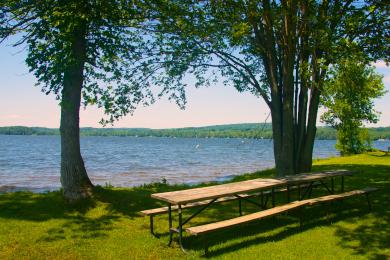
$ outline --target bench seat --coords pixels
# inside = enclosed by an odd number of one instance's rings
[[[321,197],[293,202],[251,214],[217,222],[203,225],[186,228],[185,230],[189,233],[193,235],[198,235],[203,234],[222,229],[253,221],[262,219],[266,217],[273,216],[290,210],[299,208],[308,205],[313,205],[330,201],[339,200],[345,198],[362,194],[366,194],[378,190],[375,188],[366,188],[364,189],[351,191],[339,194],[329,195]]]
[[[272,208],[255,213],[250,214],[231,219],[226,220],[194,227],[191,227],[184,229],[188,232],[193,235],[198,235],[225,228],[261,219],[266,217],[271,216],[284,212],[303,206],[306,203],[303,201],[294,201],[294,202],[284,205]]]
[[[321,197],[309,199],[305,200],[307,201],[307,205],[312,205],[324,202],[333,201],[343,199],[349,197],[363,194],[367,194],[371,192],[373,192],[377,190],[377,188],[368,187],[360,190],[356,190],[347,192],[341,194],[337,194],[329,195]]]

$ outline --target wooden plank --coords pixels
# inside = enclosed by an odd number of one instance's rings
[[[194,235],[198,235],[225,228],[235,226],[241,224],[250,222],[261,219],[294,209],[302,206],[307,203],[304,201],[294,201],[294,202],[284,205],[265,210],[259,212],[246,215],[235,218],[217,222],[203,225],[199,226],[186,228],[186,231]]]
[[[325,202],[337,200],[342,199],[353,196],[367,193],[372,192],[377,190],[377,188],[373,188],[369,187],[364,189],[359,190],[355,190],[339,194],[336,194],[319,197],[306,200],[308,205],[312,205]]]
[[[260,178],[256,179],[232,183],[211,186],[177,191],[160,193],[152,194],[152,198],[154,198],[168,202],[172,204],[186,204],[186,203],[228,196],[236,194],[252,192],[258,190],[267,189],[285,184],[285,182],[281,180],[273,179],[268,179]]]
[[[280,178],[279,179],[286,182],[288,184],[294,184],[310,182],[328,178],[340,176],[348,176],[353,174],[353,172],[348,170],[342,169],[340,170],[336,170],[321,172],[317,172],[300,174],[287,176]]]
[[[186,231],[194,235],[198,235],[226,228],[253,221],[258,220],[284,212],[307,205],[313,205],[319,203],[336,200],[349,197],[367,193],[372,192],[378,190],[375,188],[366,188],[364,189],[351,191],[340,194],[332,195],[325,196],[317,198],[291,202],[291,203],[269,209],[239,217],[222,221],[217,222],[193,227],[186,228]]]
[[[160,207],[162,208],[158,208],[141,211],[142,215],[156,215],[166,213],[168,212],[168,207]],[[199,206],[203,206],[211,202],[213,200],[204,200],[206,201],[202,201],[190,203],[182,205],[182,209],[195,207]],[[235,196],[229,196],[227,197],[219,198],[216,202],[216,203],[229,201],[236,200],[239,198]],[[258,194],[237,194],[241,197],[244,198],[251,197],[256,195]],[[175,205],[170,208],[173,210],[177,210],[179,206]]]

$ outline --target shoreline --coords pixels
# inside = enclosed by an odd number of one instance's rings
[[[179,138],[186,139],[237,139],[260,140],[273,140],[273,138],[265,137],[256,138],[258,137],[233,137],[225,136],[227,137],[220,136],[214,137],[216,136],[171,136],[149,135],[147,136],[129,135],[87,135],[80,133],[80,138],[97,137],[102,137],[107,138],[111,137],[118,138],[124,138],[128,137],[133,138],[170,138],[175,139]],[[45,137],[60,137],[60,134],[10,134],[0,133],[0,136],[14,136],[12,137],[20,136],[24,136]],[[389,142],[390,138],[379,138],[375,139],[372,139],[372,141],[379,142]],[[332,138],[315,138],[315,140],[320,141],[335,141],[338,139]]]

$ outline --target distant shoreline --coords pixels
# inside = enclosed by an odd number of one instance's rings
[[[239,138],[262,139],[272,139],[272,125],[269,123],[246,123],[242,124],[233,124],[198,127],[175,128],[163,129],[137,128],[96,128],[86,127],[80,128],[80,136],[120,136],[143,137],[160,137],[193,138]],[[10,126],[8,127],[0,127],[0,135],[46,135],[51,136],[60,134],[58,128],[33,127],[17,126]],[[369,134],[372,140],[390,140],[390,127],[377,127],[375,128],[368,128]],[[324,126],[317,126],[317,132],[316,139],[323,140],[336,140],[336,130],[332,128]]]

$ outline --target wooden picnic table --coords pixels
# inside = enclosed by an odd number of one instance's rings
[[[285,180],[271,179],[267,179],[259,178],[250,180],[231,183],[191,189],[160,193],[152,194],[151,197],[157,199],[167,202],[174,205],[178,205],[183,204],[210,199],[225,197],[231,195],[261,190],[262,189],[268,189],[273,187],[280,186],[285,184]]]
[[[333,179],[334,177],[341,176],[342,178],[342,192],[343,190],[343,176],[353,174],[347,170],[335,170],[333,171],[329,171],[306,174],[300,174],[288,176],[281,178],[271,179],[273,178],[260,178],[237,182],[190,189],[152,194],[151,197],[160,200],[167,202],[173,205],[181,205],[192,202],[203,201],[208,199],[219,198],[237,194],[258,191],[268,189],[279,186],[288,186],[323,180],[329,178]]]
[[[301,174],[272,179],[273,178],[260,178],[232,183],[215,185],[211,186],[169,192],[157,193],[151,195],[151,197],[168,203],[169,231],[170,236],[169,245],[172,241],[173,232],[177,232],[179,235],[179,243],[183,250],[182,243],[182,235],[183,225],[188,222],[197,215],[219,199],[234,195],[239,199],[240,204],[240,216],[241,214],[241,197],[242,194],[267,190],[271,190],[272,200],[272,206],[275,207],[274,194],[276,188],[286,187],[288,200],[290,200],[289,190],[293,185],[298,186],[299,192],[300,195],[300,185],[310,183],[309,187],[310,193],[313,182],[320,182],[328,190],[330,194],[334,194],[334,178],[340,176],[341,176],[341,191],[344,191],[344,176],[353,174],[352,172],[347,170],[332,170],[334,171],[329,171],[305,174]],[[182,219],[182,206],[187,204],[202,201],[208,201],[198,211],[185,220]],[[179,224],[178,228],[172,228],[172,205],[176,205],[175,207],[178,211]],[[325,184],[324,180],[329,178],[331,179],[331,189]],[[299,194],[299,200],[302,198]],[[259,204],[252,202],[257,205]]]

